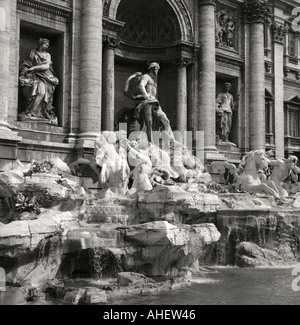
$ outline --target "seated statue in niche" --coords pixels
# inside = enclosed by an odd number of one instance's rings
[[[216,110],[217,116],[216,118],[217,134],[219,138],[219,144],[223,142],[232,144],[229,141],[229,137],[231,132],[232,124],[233,113],[238,109],[238,101],[235,102],[233,97],[229,92],[232,86],[231,83],[226,82],[224,86],[224,91],[219,94],[216,101]]]
[[[48,39],[40,38],[38,44],[38,48],[31,51],[30,56],[32,62],[24,61],[20,67],[20,85],[22,89],[22,92],[26,99],[24,112],[20,116],[20,120],[25,120],[46,121],[51,124],[57,125],[58,123],[53,104],[53,99],[55,88],[59,85],[59,81],[54,72],[52,66],[53,64],[51,56],[47,51],[51,42]]]

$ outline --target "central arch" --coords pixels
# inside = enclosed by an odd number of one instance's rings
[[[117,33],[121,43],[115,51],[115,123],[128,123],[128,129],[133,130],[138,126],[127,121],[134,120],[133,107],[136,103],[124,96],[124,86],[129,76],[138,71],[143,72],[147,71],[147,64],[152,61],[158,61],[162,68],[159,73],[158,84],[158,99],[169,119],[173,130],[179,129],[179,124],[186,125],[183,129],[187,130],[187,109],[188,65],[179,62],[187,62],[194,58],[194,37],[191,18],[183,0],[111,0],[110,5],[106,10],[107,18],[113,21],[125,23],[124,28]],[[181,99],[178,94],[184,94]],[[178,118],[182,115],[182,119]]]
[[[194,38],[194,34],[192,22],[190,15],[185,4],[182,0],[160,0],[161,2],[165,2],[171,7],[175,14],[176,15],[180,30],[181,36],[181,41],[192,42]],[[122,0],[111,0],[111,2],[110,7],[108,12],[109,14],[109,18],[114,19],[112,20],[117,20],[117,15],[119,6]]]
[[[182,38],[181,31],[177,18],[172,8],[168,5],[166,1],[158,0],[122,0],[118,8],[117,19],[118,21],[122,21],[125,25],[119,36],[121,40],[128,44],[129,43],[140,46],[164,46],[176,42],[180,42]]]

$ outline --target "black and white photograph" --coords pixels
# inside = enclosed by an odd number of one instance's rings
[[[94,306],[98,321],[126,321],[130,323],[167,320],[202,321],[204,306],[253,306],[300,305],[300,0],[0,0],[0,306]]]

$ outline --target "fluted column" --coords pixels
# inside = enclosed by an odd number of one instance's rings
[[[284,114],[284,64],[283,60],[284,56],[284,51],[285,37],[287,32],[287,28],[282,25],[273,24],[272,26],[274,45],[274,76],[275,74],[274,83],[274,92],[275,98],[274,102],[275,124],[275,136],[276,154],[276,158],[285,158],[285,137]]]
[[[244,10],[245,18],[250,24],[250,104],[250,150],[265,150],[265,136],[266,132],[265,127],[265,73],[264,50],[264,23],[270,13],[267,1],[265,0],[246,0],[244,4]]]
[[[80,79],[80,132],[79,139],[84,141],[93,140],[98,136],[101,129],[102,78],[102,1],[96,0],[90,0],[86,1],[82,1],[81,30],[81,56]]]
[[[115,104],[115,51],[120,43],[119,39],[115,37],[105,36],[103,42],[104,47],[103,52],[104,52],[103,59],[103,97],[102,118],[102,130],[114,131]]]
[[[204,149],[206,153],[217,151],[216,146],[216,111],[215,107],[216,93],[216,62],[215,39],[215,0],[199,0],[199,26],[200,56],[199,60],[200,78],[199,109],[199,123],[198,121],[199,131],[204,131]]]
[[[1,62],[0,67],[0,85],[1,83],[0,92],[0,130],[4,132],[9,130],[8,119],[8,96],[10,91],[9,86],[10,73],[9,69],[10,63],[10,14],[11,16],[10,10],[11,0],[0,0],[0,45],[1,43],[0,52],[0,58]]]

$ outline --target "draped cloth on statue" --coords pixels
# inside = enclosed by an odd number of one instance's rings
[[[50,68],[44,71],[40,70],[31,73],[31,78],[30,83],[31,87],[28,89],[29,105],[25,108],[25,113],[34,117],[45,118],[50,118],[54,114],[53,101],[53,97],[55,89],[59,84],[59,81],[54,72],[52,68],[52,63],[50,60]],[[22,64],[21,68],[26,70],[34,66],[39,66],[48,64],[50,56],[48,53],[41,53],[36,50],[32,50],[30,56],[32,60],[31,63],[27,61]],[[22,84],[22,78],[21,80],[21,86]]]

